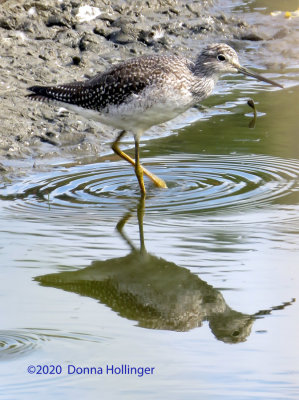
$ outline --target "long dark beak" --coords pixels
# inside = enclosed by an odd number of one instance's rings
[[[260,81],[263,81],[277,87],[283,88],[284,87],[280,84],[276,82],[262,76],[258,74],[254,73],[250,71],[246,68],[241,66],[236,66],[236,67],[238,71],[239,72],[245,75],[250,76]]]

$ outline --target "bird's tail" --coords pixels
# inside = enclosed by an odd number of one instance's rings
[[[82,85],[78,84],[81,82],[75,82],[77,83],[63,85],[53,86],[32,86],[27,89],[33,93],[27,95],[28,98],[39,101],[44,102],[58,101],[61,102],[78,105],[82,102],[82,98],[88,96],[86,89]]]

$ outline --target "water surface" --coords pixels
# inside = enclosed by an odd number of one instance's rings
[[[1,324],[0,341],[1,398],[8,400],[42,397],[46,399],[80,397],[95,399],[101,393],[105,398],[144,399],[162,398],[181,399],[297,399],[299,394],[298,343],[298,280],[299,186],[298,110],[299,92],[296,82],[299,73],[294,66],[281,75],[287,88],[280,90],[250,80],[228,77],[215,95],[206,101],[207,110],[192,110],[186,114],[184,127],[163,138],[144,142],[142,157],[144,165],[167,181],[169,190],[157,190],[147,181],[148,195],[144,203],[139,198],[138,184],[131,167],[113,158],[99,158],[96,163],[59,164],[51,172],[38,172],[0,185]],[[112,365],[144,368],[154,372],[147,374],[111,374]],[[248,127],[253,113],[246,103],[252,97],[257,104],[258,116],[254,129]],[[102,369],[103,374],[80,373],[84,367]],[[37,375],[38,365],[55,367],[51,373],[47,368]],[[32,375],[28,371],[29,365],[37,369]]]

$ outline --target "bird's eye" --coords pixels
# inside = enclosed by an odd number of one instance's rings
[[[217,57],[218,60],[221,61],[225,61],[226,59],[226,58],[223,54],[219,54]]]

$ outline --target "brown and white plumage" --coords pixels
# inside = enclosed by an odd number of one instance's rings
[[[84,116],[122,130],[112,147],[116,153],[134,165],[141,191],[144,195],[143,173],[150,177],[157,186],[166,187],[165,182],[148,171],[139,164],[139,142],[141,134],[152,126],[170,120],[210,95],[219,77],[226,73],[240,72],[277,86],[281,85],[255,74],[240,66],[236,52],[229,46],[225,44],[212,44],[203,49],[194,62],[183,57],[171,55],[158,55],[144,56],[126,61],[113,66],[106,71],[86,81],[69,83],[55,86],[33,86],[28,89],[34,93],[27,96],[32,99],[46,102],[53,101],[79,113]],[[118,147],[118,142],[126,131],[131,131],[135,137],[135,161],[121,151]]]
[[[83,114],[91,116],[95,119],[119,129],[130,130],[139,135],[152,126],[173,118],[184,111],[195,103],[207,97],[214,84],[213,79],[209,82],[211,89],[205,91],[206,85],[201,85],[197,91],[196,80],[192,72],[195,67],[193,63],[181,57],[173,56],[163,56],[153,55],[129,60],[117,65],[102,73],[84,82],[74,82],[62,85],[45,87],[39,86],[34,86],[28,89],[36,93],[28,96],[34,99],[44,101],[53,100],[82,108],[89,111],[80,110]]]

